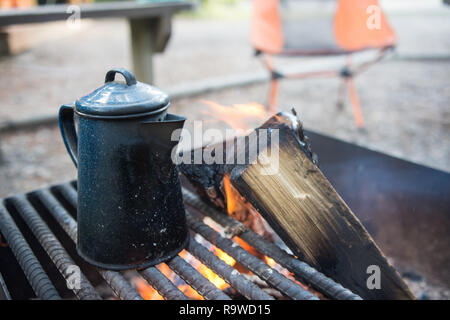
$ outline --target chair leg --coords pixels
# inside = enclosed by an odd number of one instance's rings
[[[348,90],[347,85],[346,79],[344,77],[339,84],[338,93],[338,99],[336,105],[338,109],[338,110],[342,111],[344,107],[345,103],[346,95]]]
[[[354,117],[355,122],[359,129],[364,127],[364,119],[362,113],[361,107],[356,89],[354,82],[353,77],[349,77],[347,78],[346,79],[346,84],[348,88],[349,92],[350,100],[352,106]]]
[[[269,110],[271,114],[276,114],[277,112],[277,104],[278,92],[278,88],[279,82],[278,84],[278,79],[272,79],[270,84],[271,86],[270,91],[270,95]]]

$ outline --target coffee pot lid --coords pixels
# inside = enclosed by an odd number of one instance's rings
[[[170,100],[168,95],[157,88],[147,84],[136,81],[136,79],[133,73],[123,68],[118,68],[108,71],[105,77],[105,84],[89,94],[79,99],[75,103],[75,110],[77,114],[88,117],[99,118],[125,118],[156,115],[165,111],[170,106]],[[115,76],[117,72],[125,78],[125,83],[120,81],[115,81]]]

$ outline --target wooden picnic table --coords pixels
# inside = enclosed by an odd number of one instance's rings
[[[78,5],[81,19],[90,18],[127,18],[129,22],[131,31],[132,55],[134,71],[138,80],[147,83],[154,83],[152,58],[154,53],[163,52],[167,44],[171,34],[171,22],[173,14],[179,11],[192,9],[195,5],[191,2],[179,1],[166,1],[146,3],[140,3],[133,1],[127,1],[123,2],[117,2],[89,4],[82,4]],[[73,6],[67,5],[46,5],[23,9],[0,10],[0,28],[18,24],[39,23],[63,20],[67,20],[74,14]]]

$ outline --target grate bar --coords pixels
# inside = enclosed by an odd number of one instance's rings
[[[38,198],[73,241],[76,243],[77,239],[77,223],[61,204],[58,201],[48,189],[42,189],[35,192]],[[99,273],[112,289],[120,299],[129,300],[142,300],[142,298],[139,294],[122,275],[118,272],[96,268]]]
[[[362,300],[360,297],[310,266],[306,263],[301,261],[290,255],[274,244],[269,242],[245,226],[240,222],[224,214],[217,209],[204,202],[197,196],[188,190],[184,188],[183,193],[184,199],[187,204],[197,209],[206,214],[221,225],[234,231],[232,236],[238,236],[263,254],[272,258],[299,278],[309,284],[315,289],[326,295],[327,297],[340,300]]]
[[[11,296],[5,283],[1,273],[0,274],[0,300],[12,300]]]
[[[64,278],[69,282],[73,272],[73,266],[77,266],[76,265],[67,252],[48,227],[33,207],[23,195],[11,197],[10,199],[13,204],[27,225],[45,250]],[[85,300],[100,300],[101,298],[87,279],[82,272],[80,274],[80,288],[73,288],[72,290],[79,299]]]
[[[47,211],[51,214],[61,227],[69,236],[76,244],[77,238],[77,224],[75,220],[59,202],[48,189],[40,189],[34,193],[38,198],[42,204],[46,207]]]
[[[183,190],[185,204],[209,216],[225,228],[225,234],[231,233],[231,237],[238,236],[259,251],[273,259],[303,281],[330,298],[349,300],[362,299],[307,264],[297,259],[274,244],[269,242],[242,224],[203,201],[198,196],[186,189]],[[297,283],[271,267],[227,237],[220,234],[191,212],[186,211],[187,223],[191,230],[197,233],[214,245],[228,254],[268,284],[290,298],[304,300],[318,300],[318,298]],[[60,299],[59,295],[3,203],[0,201],[0,228],[37,296],[43,299]],[[5,200],[15,208],[66,280],[70,280],[75,264],[69,255],[31,203],[28,194],[11,197]],[[191,237],[187,250],[202,263],[213,271],[247,299],[270,300],[274,298],[217,256],[206,247]],[[62,196],[75,210],[77,206],[77,192],[73,183],[66,183],[50,188],[38,190],[30,194],[32,200],[37,199],[76,244],[77,238],[77,223],[65,206],[57,197]],[[231,300],[229,296],[223,292],[179,255],[166,263],[175,273],[202,296],[207,299]],[[174,283],[155,267],[150,267],[143,270],[137,270],[144,279],[165,299],[185,300],[189,299]],[[142,300],[140,294],[120,272],[96,268],[100,274],[120,299],[133,300]],[[81,289],[72,289],[79,299],[102,299],[82,273],[81,275]]]
[[[223,293],[207,279],[191,266],[180,257],[177,256],[167,263],[172,270],[176,273],[187,283],[191,286],[201,295],[207,299],[217,299],[226,300],[230,298]],[[71,184],[64,184],[60,189],[64,196],[68,196],[70,203],[76,207],[77,196],[76,192]],[[164,284],[159,288],[154,287],[164,298],[166,293],[168,296],[172,288],[168,287]],[[160,284],[164,283],[157,278],[150,281],[149,283]],[[156,272],[148,272],[146,276],[151,276],[151,274]],[[171,281],[166,278],[169,282]]]
[[[274,298],[265,292],[252,282],[243,276],[235,269],[227,264],[191,237],[188,248],[188,251],[217,274],[229,284],[244,296],[249,299],[262,300],[273,300]]]
[[[154,267],[150,267],[145,270],[141,271],[141,274],[148,283],[162,296],[166,299],[185,299],[187,298],[172,282]],[[71,183],[67,183],[58,186],[58,189],[67,201],[75,208],[77,207],[77,193]],[[64,229],[64,224],[71,227],[67,234],[74,234],[76,239],[77,222],[70,216],[64,208],[59,209],[61,210],[51,210],[60,215],[61,225]],[[134,292],[128,289],[126,293],[123,297],[123,299],[130,299],[126,298],[131,294],[138,297],[138,299],[143,299],[136,290],[132,288]],[[110,283],[110,285],[115,287],[124,288],[123,282],[125,278],[120,284]],[[99,271],[104,273],[107,272],[111,274],[120,274],[113,271],[108,271],[99,269]],[[49,197],[51,196],[57,204],[56,200],[49,191]],[[117,293],[118,293],[117,288],[111,287]],[[122,296],[118,294],[120,298],[122,298]]]
[[[0,201],[0,229],[6,240],[10,248],[17,260],[30,284],[38,298],[48,300],[57,300],[61,299],[59,294],[39,262],[12,218],[2,203]]]
[[[224,293],[213,284],[198,271],[183,259],[180,256],[176,256],[166,263],[174,272],[188,284],[193,288],[202,296],[206,299],[211,300],[231,300],[231,298]]]
[[[318,300],[318,298],[291,280],[287,278],[248,252],[232,241],[223,237],[210,227],[196,218],[190,213],[186,211],[187,222],[191,229],[200,234],[206,239],[230,255],[236,260],[271,285],[289,297],[296,300]]]

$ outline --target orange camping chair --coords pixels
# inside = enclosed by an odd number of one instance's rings
[[[343,80],[339,90],[339,105],[343,105],[346,89],[348,91],[357,127],[364,127],[364,121],[353,78],[372,64],[382,59],[389,50],[395,46],[396,38],[383,13],[377,0],[346,0],[314,1],[314,5],[319,8],[320,15],[302,13],[305,4],[312,1],[296,0],[253,0],[253,14],[251,38],[252,44],[256,50],[257,55],[262,55],[264,64],[271,74],[270,107],[272,111],[276,110],[278,91],[278,81],[283,78],[290,79],[296,79],[321,76],[325,77],[340,76]],[[347,55],[347,64],[340,70],[335,70],[284,74],[275,68],[271,60],[272,55],[293,56],[318,56]],[[369,49],[379,50],[376,58],[358,65],[352,65],[350,54]]]

